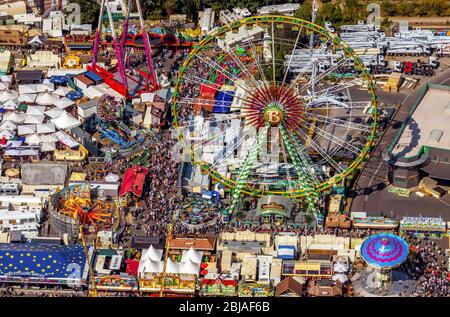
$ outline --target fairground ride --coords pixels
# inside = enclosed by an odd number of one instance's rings
[[[260,197],[266,195],[283,195],[302,202],[305,207],[304,211],[318,219],[323,219],[321,207],[321,193],[336,184],[342,184],[346,178],[354,172],[368,156],[377,134],[377,103],[374,83],[368,71],[361,60],[351,47],[330,31],[313,23],[292,17],[270,15],[245,18],[215,29],[195,46],[180,69],[175,88],[172,109],[175,127],[179,127],[179,137],[190,151],[192,162],[206,173],[232,190],[229,214],[234,212],[242,194]]]
[[[126,11],[126,17],[123,26],[123,30],[120,38],[116,32],[116,28],[112,16],[108,1],[102,0],[101,3],[99,20],[94,43],[92,64],[88,66],[88,70],[92,71],[103,78],[104,82],[120,94],[127,98],[132,98],[143,93],[155,91],[158,86],[158,80],[156,72],[153,66],[151,48],[148,33],[145,28],[141,5],[139,0],[135,1],[140,24],[140,32],[142,36],[144,46],[145,56],[141,64],[137,67],[128,67],[130,59],[142,56],[135,53],[132,48],[127,47],[126,42],[128,31],[131,10],[133,1],[128,1],[128,5]],[[109,29],[112,40],[114,54],[117,64],[112,67],[107,69],[99,65],[98,61],[99,47],[101,46],[103,29],[103,17],[105,9],[108,17]]]
[[[111,211],[112,209],[112,203],[102,201],[102,200],[93,201],[91,198],[89,185],[71,185],[64,189],[65,193],[61,197],[60,207],[58,211],[59,213],[77,221],[78,221],[79,225],[83,227],[93,225],[96,229],[99,223],[108,224],[110,223],[112,215]]]

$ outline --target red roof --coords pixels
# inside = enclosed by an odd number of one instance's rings
[[[139,261],[138,260],[134,260],[128,259],[126,261],[127,266],[126,271],[126,273],[132,276],[137,276],[138,274]]]
[[[202,84],[201,86],[200,84],[200,93],[201,95],[206,94],[215,94],[217,90],[217,85],[213,84],[209,85]]]
[[[220,283],[227,287],[228,286],[237,286],[237,281],[232,279],[223,279],[219,278],[215,279],[209,279],[205,278],[201,280],[201,284],[204,285],[212,285]]]
[[[133,166],[135,167],[128,168],[125,173],[124,177],[119,193],[120,196],[123,196],[129,192],[130,192],[139,197],[142,195],[143,188],[146,177],[148,173],[148,169],[141,166]]]

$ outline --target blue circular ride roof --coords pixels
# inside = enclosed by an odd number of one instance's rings
[[[404,262],[408,256],[409,250],[407,242],[402,238],[394,234],[383,233],[379,234],[373,235],[364,240],[361,246],[361,254],[364,260],[368,265],[379,268],[392,268],[398,266]]]

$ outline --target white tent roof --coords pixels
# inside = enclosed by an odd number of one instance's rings
[[[87,97],[91,99],[93,99],[97,97],[100,97],[105,94],[110,95],[116,98],[122,99],[125,98],[113,89],[109,87],[106,83],[102,83],[102,84],[94,86],[91,86],[84,90],[83,89],[83,94]]]
[[[27,136],[25,140],[25,144],[26,143],[30,145],[37,145],[41,143],[42,141],[40,136],[36,134],[32,134],[28,136]]]
[[[116,182],[120,180],[120,176],[119,176],[115,174],[110,172],[111,173],[108,173],[105,177],[105,181],[108,182]]]
[[[57,88],[53,93],[62,97],[66,96],[69,92],[73,91],[73,89],[69,87],[68,87],[61,86]]]
[[[152,261],[160,261],[162,256],[163,250],[161,249],[157,249],[155,248],[151,245],[149,249],[144,250],[142,254],[141,259],[147,260],[148,259]]]
[[[2,108],[6,110],[14,110],[18,109],[19,106],[17,102],[13,100],[9,100],[4,103],[3,104],[0,108]]]
[[[335,281],[339,280],[342,283],[344,283],[348,281],[348,277],[344,274],[335,274],[332,276],[332,280]]]
[[[17,123],[21,123],[25,121],[25,114],[21,112],[6,112],[3,117],[3,121],[12,121]]]
[[[58,101],[60,97],[57,95],[47,92],[42,92],[44,93],[39,93],[37,97],[35,102],[40,105],[53,105]]]
[[[31,115],[44,115],[46,106],[28,106],[27,109],[26,114]]]
[[[17,91],[13,90],[2,90],[0,93],[0,100],[4,101],[13,100],[18,99],[16,98],[20,95],[19,94]]]
[[[180,263],[177,263],[173,262],[169,257],[167,260],[166,271],[166,273],[171,274],[178,274],[180,271]]]
[[[337,262],[336,262],[333,267],[333,271],[339,273],[347,273],[349,269],[349,265],[345,263]]]
[[[1,75],[0,77],[0,81],[4,83],[11,83],[13,80],[13,75]]]
[[[44,79],[42,83],[38,84],[37,85],[37,91],[38,93],[45,92],[54,92],[55,88],[55,85],[47,80],[49,79]]]
[[[181,261],[182,263],[184,262],[193,261],[191,262],[196,263],[200,264],[203,256],[203,252],[202,251],[198,251],[194,250],[192,247],[188,250],[183,250]]]
[[[45,116],[43,115],[26,115],[26,117],[24,123],[29,124],[41,124],[44,120]]]
[[[18,135],[25,135],[34,134],[36,131],[36,125],[20,125],[16,128],[18,128]]]
[[[55,125],[57,128],[62,129],[70,129],[78,126],[82,124],[76,119],[65,111],[64,111],[62,115],[56,118],[51,120]]]
[[[22,141],[14,140],[7,140],[7,141],[6,145],[1,145],[0,143],[0,147],[5,148],[16,148],[21,146],[23,142]]]
[[[36,84],[31,84],[27,85],[18,85],[19,95],[28,94],[36,94],[38,93],[38,89]]]
[[[17,124],[13,123],[15,122],[7,121],[2,121],[0,125],[0,130],[16,130],[17,128]]]
[[[195,263],[190,260],[181,263],[179,273],[184,274],[193,274],[198,275],[200,270],[200,265],[199,263]]]
[[[35,37],[28,42],[28,44],[32,44],[34,43],[43,45],[41,44],[43,44],[39,36],[40,35],[36,35]]]
[[[46,135],[41,135],[41,138],[42,142],[50,143],[54,143],[59,141],[57,137],[53,134],[44,134]]]
[[[64,97],[54,103],[54,105],[61,109],[64,109],[75,104],[76,103],[68,98]]]
[[[50,152],[55,150],[56,148],[56,147],[55,143],[49,143],[45,142],[44,144],[43,142],[40,148],[41,152]]]
[[[15,134],[14,131],[6,130],[0,130],[0,138],[1,140],[4,136],[7,140],[14,138]]]
[[[34,103],[37,97],[37,94],[20,94],[18,98],[18,101],[25,103]]]
[[[56,131],[55,126],[54,124],[50,122],[50,123],[41,124],[37,125],[36,133],[52,133]],[[55,139],[57,140],[56,137]]]
[[[55,143],[59,141],[57,137],[55,135],[51,134],[46,134],[48,135],[41,135],[40,137],[42,142],[47,143]]]
[[[164,263],[161,261],[154,261],[149,260],[145,261],[141,261],[139,267],[138,271],[143,274],[148,273],[162,273],[163,271],[163,267]]]
[[[53,119],[58,117],[62,115],[64,112],[63,110],[57,107],[55,107],[45,111],[45,113],[46,115]]]

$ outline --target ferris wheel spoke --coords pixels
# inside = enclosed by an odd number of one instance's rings
[[[274,26],[274,25],[273,21],[271,25],[271,29],[272,37],[271,35],[272,53],[272,59],[273,63],[272,67],[273,79],[273,87],[277,86],[276,85],[276,70],[275,61],[276,57],[275,46]]]
[[[295,132],[301,136],[304,140],[308,142],[311,147],[318,153],[321,155],[324,160],[339,173],[343,171],[340,165],[321,147],[309,136],[303,131],[303,130],[299,129],[295,131]]]
[[[185,77],[184,80],[200,85],[203,85],[208,88],[217,89],[217,86],[212,82],[205,79],[199,78],[195,76],[191,75],[194,79],[190,77]],[[254,102],[246,98],[240,97],[242,96],[237,96],[233,94],[231,94],[225,91],[223,91],[223,94],[226,95],[233,97],[237,97],[237,98],[246,102]],[[200,80],[195,80],[198,78]],[[242,106],[243,105],[239,106],[242,107]]]
[[[308,111],[327,110],[335,110],[350,109],[348,110],[355,109],[363,109],[367,107],[367,103],[366,101],[364,105],[358,105],[355,103],[345,103],[351,107],[347,108],[340,106],[334,106],[316,107],[311,107],[315,105],[316,104],[310,104],[304,108],[308,110]],[[353,114],[351,115],[356,117],[361,116],[365,116],[365,114],[359,114],[361,115]],[[320,105],[323,103],[320,103],[316,105]]]
[[[290,91],[301,79],[304,75],[309,67],[311,66],[314,61],[314,60],[324,49],[328,47],[328,45],[331,41],[331,39],[328,39],[327,41],[320,46],[320,48],[316,49],[308,61],[297,75],[293,81],[291,82],[286,91]]]
[[[323,72],[319,73],[317,77],[311,77],[311,80],[305,85],[300,89],[298,93],[301,94],[307,89],[313,85],[318,83],[327,76],[336,70],[350,60],[350,58],[344,58],[346,59],[341,59],[340,61]]]
[[[320,128],[316,125],[313,125],[307,122],[308,121],[304,121],[302,122],[308,126],[308,127],[312,127],[316,132],[316,133],[324,138],[357,155],[360,155],[361,151],[361,150],[355,147],[348,142],[339,138],[332,134]]]
[[[261,86],[260,85],[251,73],[240,60],[238,56],[235,53],[231,47],[228,52],[229,52],[230,56],[235,64],[236,64],[241,71],[243,73],[247,74],[248,78],[252,84],[252,85],[255,89],[259,89],[257,88]]]
[[[217,123],[235,119],[240,119],[242,118],[241,114],[234,114],[236,115],[220,116],[213,116],[209,118],[205,118],[200,116],[202,119],[204,123],[208,123],[212,124],[213,123]],[[186,120],[182,120],[178,121],[178,123],[181,128],[193,127],[197,125],[199,125],[198,118],[197,120],[195,116],[194,119]]]
[[[296,50],[301,33],[303,29],[303,25],[302,25],[298,33],[294,44],[293,47],[286,70],[285,71],[283,79],[281,83],[282,88],[283,87],[285,83],[287,76],[289,72],[294,55],[295,50]]]
[[[233,82],[233,84],[241,88],[249,94],[250,94],[251,96],[252,92],[242,85],[238,84],[239,78],[238,78],[231,74],[226,70],[218,64],[212,60],[208,58],[203,58],[199,55],[196,55],[199,59],[207,65],[211,67],[218,72],[228,79]]]
[[[246,137],[250,135],[251,130],[249,130],[240,138],[237,141],[234,145],[225,151],[225,155],[224,153],[219,159],[215,161],[211,167],[212,168],[213,168],[218,165],[220,165],[223,161],[225,159],[232,153],[244,142]]]
[[[259,73],[263,82],[263,85],[266,85],[266,78],[261,65],[260,60],[257,53],[255,49],[256,45],[254,44],[253,39],[249,36],[249,45],[252,53]],[[248,29],[246,29],[247,31],[247,35],[249,35],[248,31]]]
[[[324,116],[306,111],[306,112],[303,113],[310,118],[315,118],[319,122],[325,123],[327,124],[331,124],[349,129],[361,131],[369,133],[372,131],[372,127],[368,126],[369,125],[360,124],[349,121],[343,120],[337,118]]]
[[[355,85],[354,84],[346,82],[342,82],[344,83],[338,83],[334,85],[321,90],[316,91],[312,96],[318,98],[325,95],[330,95],[332,94],[351,87]]]
[[[216,134],[218,135],[213,138],[215,139],[209,139],[209,138],[205,140],[197,142],[196,141],[194,147],[193,145],[193,150],[197,149],[198,147],[207,145],[212,144],[216,141],[224,138],[226,134],[230,133],[233,131],[241,129],[239,125],[238,127],[230,128],[224,130],[220,133]]]

